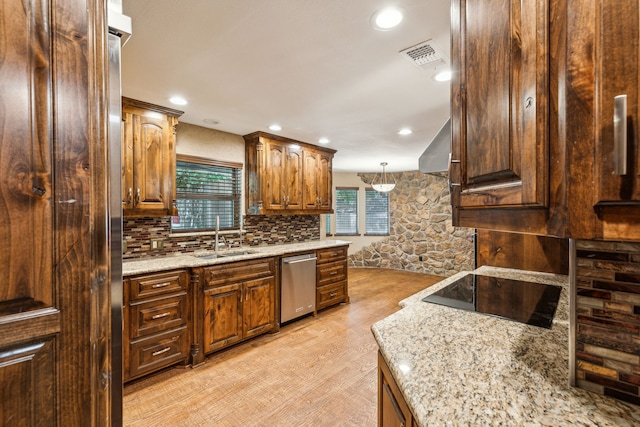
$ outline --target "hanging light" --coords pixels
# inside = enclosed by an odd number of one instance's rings
[[[386,162],[379,163],[382,167],[382,173],[375,176],[371,184],[373,189],[379,192],[383,193],[387,193],[393,190],[396,185],[396,181],[392,174],[389,174],[390,178],[386,175],[385,168],[388,163]]]

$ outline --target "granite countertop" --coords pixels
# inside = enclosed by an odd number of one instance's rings
[[[491,267],[481,267],[474,272],[485,275],[559,285],[563,287],[551,330],[473,312],[422,302],[422,298],[444,287],[467,273],[458,273],[400,302],[403,309],[372,325],[372,331],[383,355],[419,426],[495,425],[516,426],[556,426],[560,425],[629,427],[640,425],[640,407],[569,386],[568,381],[568,337],[569,331],[568,280],[566,276]]]
[[[248,246],[220,251],[220,254],[247,252],[246,254],[213,257],[216,253],[212,251],[197,251],[192,254],[180,254],[154,257],[141,259],[127,260],[123,262],[123,275],[125,276],[162,271],[180,268],[198,267],[266,257],[279,256],[306,251],[349,245],[350,241],[338,240],[319,240],[307,242],[264,246]]]

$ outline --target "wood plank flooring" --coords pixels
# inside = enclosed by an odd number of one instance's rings
[[[262,336],[206,358],[206,364],[195,369],[171,369],[125,386],[124,393],[124,425],[129,426],[231,426],[263,426],[267,427],[294,426],[375,426],[377,422],[377,345],[369,328],[372,324],[398,310],[397,302],[443,279],[442,277],[395,270],[351,268],[349,272],[350,304],[337,306],[320,311],[317,317],[307,317],[284,326],[278,334]]]

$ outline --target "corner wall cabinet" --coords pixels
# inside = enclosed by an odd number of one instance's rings
[[[188,361],[190,338],[190,312],[191,296],[188,270],[171,271],[126,277],[124,281],[124,340],[123,345],[124,377],[127,381],[175,364]]]
[[[635,0],[571,2],[555,2],[547,0],[500,1],[452,0],[452,161],[450,168],[454,225],[468,227],[541,234],[579,239],[640,240],[640,146],[638,139],[640,88],[640,6]]]
[[[495,2],[454,0],[452,4],[452,66],[455,71],[452,83],[452,158],[451,162],[452,202],[454,206],[454,224],[462,226],[474,226],[478,221],[491,223],[492,218],[485,210],[489,208],[527,209],[548,207],[548,120],[548,23],[546,1],[536,0],[500,0]]]
[[[262,132],[256,132],[245,136],[246,160],[245,166],[247,173],[246,196],[246,206],[247,214],[311,214],[332,213],[332,160],[336,151]]]
[[[140,216],[147,215],[162,216],[177,214],[175,190],[175,169],[176,165],[175,136],[178,118],[183,112],[127,98],[122,98],[123,131],[122,166],[122,204],[124,216]]]

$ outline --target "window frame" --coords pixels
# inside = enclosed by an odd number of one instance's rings
[[[390,214],[390,200],[389,193],[381,193],[372,188],[365,188],[365,236],[390,236],[391,221]],[[386,219],[387,225],[385,233],[375,233],[368,230],[370,213],[369,210],[368,196],[369,192],[373,192],[378,194],[382,194],[386,196]]]
[[[233,214],[233,227],[220,227],[220,230],[233,230],[240,229],[240,223],[242,215],[242,204],[243,174],[244,172],[242,163],[234,162],[222,161],[209,158],[182,154],[176,154],[176,161],[174,177],[177,175],[177,162],[183,162],[215,167],[234,169],[237,174],[237,188],[233,190],[234,194],[227,196],[216,195],[206,200],[233,200],[235,206]],[[209,233],[215,231],[215,227],[182,229],[174,229],[173,220],[171,223],[171,234],[202,233]],[[174,182],[176,193],[176,203],[177,205],[181,194],[178,190],[177,183],[174,178]]]
[[[334,236],[360,236],[359,229],[360,225],[359,220],[359,187],[336,187],[336,195],[335,218],[336,222]],[[355,228],[355,232],[351,233],[343,233],[338,231],[339,217],[339,208],[338,191],[355,191],[355,221],[356,219]]]

